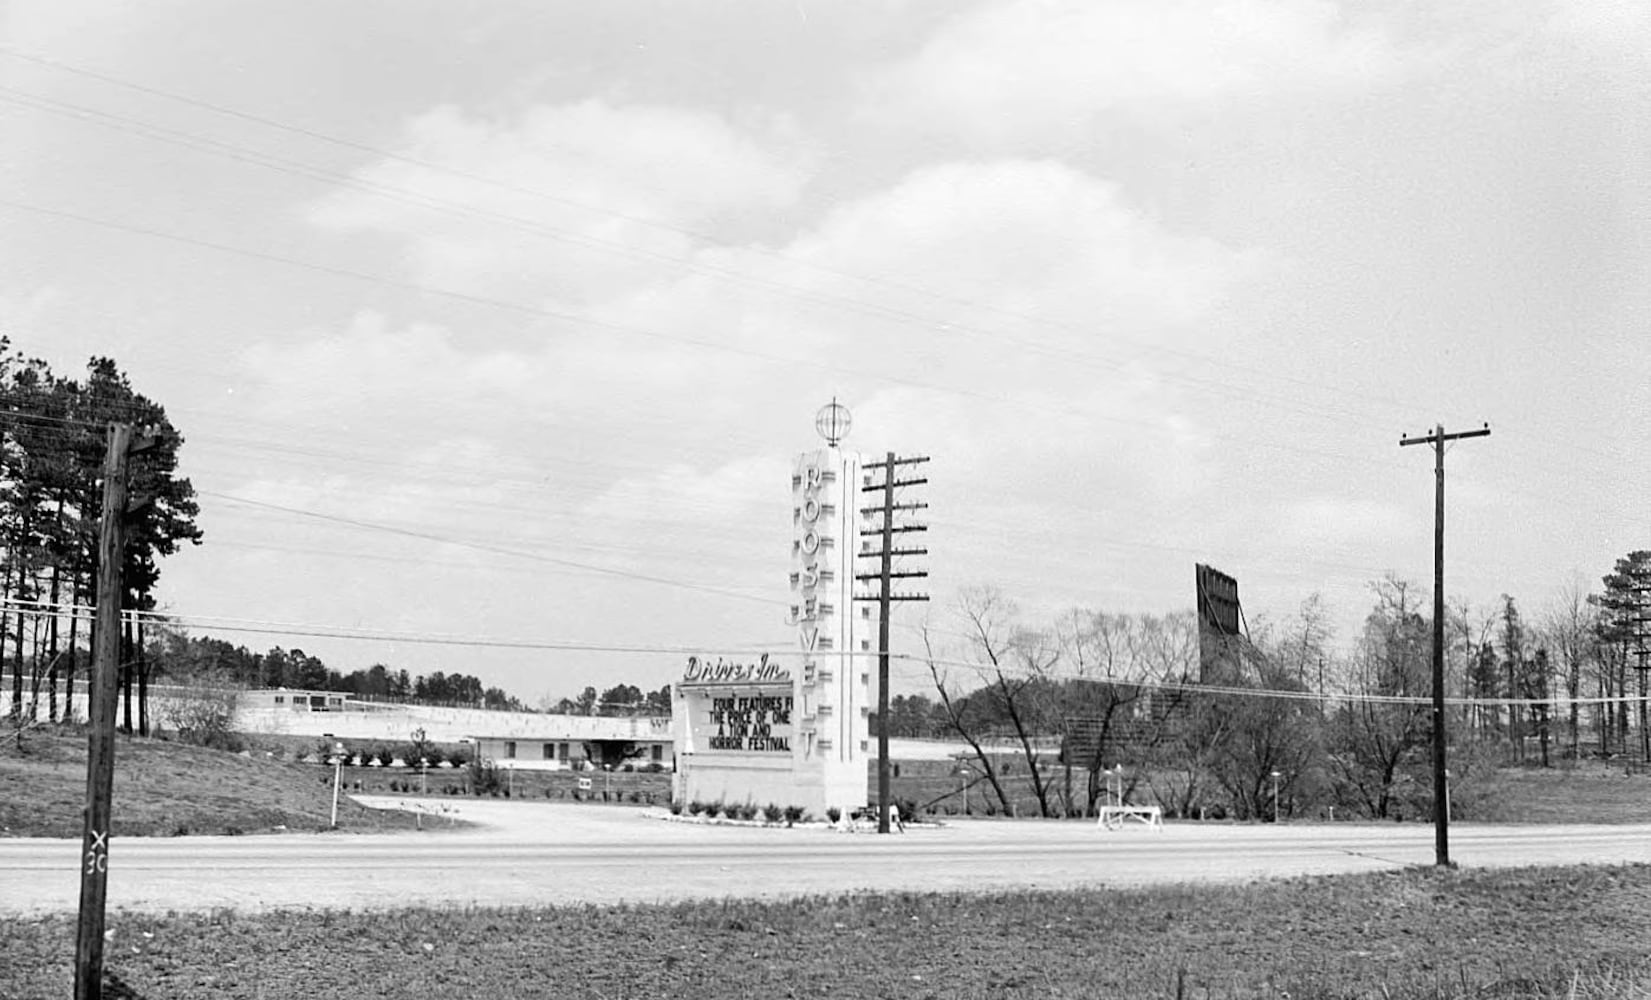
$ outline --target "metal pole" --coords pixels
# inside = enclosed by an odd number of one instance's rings
[[[122,593],[123,527],[127,493],[126,474],[132,427],[122,424],[109,424],[104,466],[92,687],[89,711],[87,790],[76,945],[74,997],[78,1000],[100,1000],[102,994],[103,960],[114,755]]]
[[[344,748],[341,742],[335,745],[335,776],[332,799],[330,824],[331,828],[336,828],[342,765]]]

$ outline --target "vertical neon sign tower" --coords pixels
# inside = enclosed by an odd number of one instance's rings
[[[803,664],[795,676],[797,778],[804,797],[824,807],[857,808],[866,805],[869,749],[869,674],[863,654],[869,647],[869,626],[856,628],[853,569],[859,549],[859,517],[856,507],[861,473],[859,456],[838,448],[851,423],[849,411],[834,400],[816,414],[816,428],[828,447],[799,454],[792,476],[793,522],[790,623],[794,625]]]
[[[746,660],[691,656],[679,682],[673,686],[673,721],[677,750],[677,768],[673,793],[678,801],[796,805],[822,818],[832,806],[846,811],[866,806],[868,786],[870,685],[875,619],[855,616],[869,607],[854,602],[855,562],[861,550],[858,503],[861,484],[860,458],[838,448],[851,420],[847,409],[834,402],[820,410],[815,423],[827,446],[798,455],[791,476],[792,521],[788,625],[793,631],[800,655]]]

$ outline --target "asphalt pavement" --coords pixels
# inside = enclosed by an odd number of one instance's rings
[[[765,828],[680,822],[658,809],[485,800],[461,802],[455,812],[432,814],[423,833],[356,835],[346,833],[116,839],[110,846],[108,893],[110,909],[175,910],[306,908],[386,909],[416,905],[548,905],[660,901],[724,897],[778,897],[871,890],[982,890],[1243,881],[1261,878],[1388,869],[1434,862],[1434,832],[1429,824],[1166,824],[1160,831],[1133,824],[1111,832],[1088,822],[951,818],[942,826],[909,826],[906,833],[845,832],[821,827]],[[1451,829],[1451,858],[1464,866],[1651,862],[1651,826],[1531,826],[1458,824]],[[78,901],[79,841],[40,839],[0,840],[0,916],[74,911]],[[364,803],[410,808],[410,801],[365,799]],[[429,800],[428,808],[455,808],[450,800]],[[472,825],[449,828],[451,814]]]

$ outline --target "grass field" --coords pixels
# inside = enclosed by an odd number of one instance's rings
[[[168,741],[119,737],[116,746],[112,833],[117,836],[166,836],[192,834],[250,834],[277,830],[312,831],[328,827],[331,805],[331,769],[208,750]],[[21,747],[7,740],[0,751],[0,836],[81,837],[86,792],[87,738],[82,733],[33,730],[25,734]],[[339,802],[339,829],[364,832],[412,827],[410,815],[362,808],[345,797]]]
[[[1651,774],[1623,763],[1591,760],[1555,762],[1554,767],[1516,766],[1477,769],[1473,782],[1458,789],[1453,804],[1453,818],[1459,822],[1514,823],[1651,823]],[[959,780],[948,763],[928,762],[900,762],[900,773],[890,781],[893,799],[929,805],[929,811],[942,816],[964,812]],[[1023,765],[1017,767],[1002,781],[1020,816],[1037,816],[1037,802]],[[968,793],[971,813],[984,814],[988,804],[995,806],[997,800],[985,783],[976,778]],[[1074,797],[1083,802],[1086,776],[1080,770],[1073,775]],[[1135,790],[1132,801],[1152,802],[1150,791],[1144,785]],[[1291,822],[1325,821],[1327,816],[1286,815]],[[1052,773],[1059,785],[1065,775],[1057,769]],[[875,802],[875,771],[869,785]],[[1411,814],[1406,819],[1426,819],[1425,808],[1421,815]],[[1347,819],[1347,813],[1338,810],[1337,819]]]
[[[378,997],[742,998],[1285,997],[1644,997],[1651,988],[1651,865],[1605,868],[1447,872],[1428,869],[1222,887],[990,895],[905,895],[534,910],[411,910],[389,913],[291,912],[262,915],[143,916],[112,914],[106,957],[110,996],[131,998]],[[74,921],[59,918],[0,922],[0,998],[68,996]]]

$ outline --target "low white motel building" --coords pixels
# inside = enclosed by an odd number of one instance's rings
[[[537,715],[517,713],[494,713],[487,726],[464,736],[464,740],[473,744],[478,758],[491,761],[498,767],[527,770],[553,770],[610,767],[617,770],[629,765],[638,770],[656,766],[667,771],[675,767],[671,717],[624,717]]]
[[[364,701],[339,692],[276,689],[241,692],[237,712],[237,728],[245,732],[392,743],[407,742],[414,730],[423,730],[426,738],[442,744],[470,743],[478,757],[504,767],[547,770],[630,765],[641,769],[657,763],[667,770],[675,766],[671,717],[619,717],[558,715]]]

